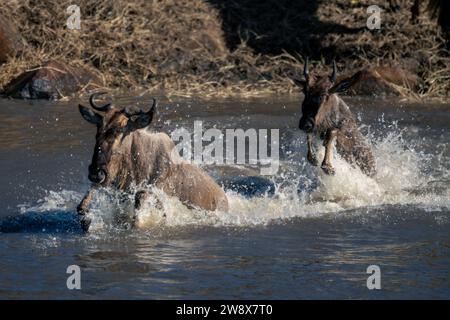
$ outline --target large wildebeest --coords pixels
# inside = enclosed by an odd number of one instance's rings
[[[111,105],[97,106],[94,100],[98,93],[90,96],[90,104],[96,111],[104,112],[103,116],[79,104],[80,112],[84,119],[97,126],[96,142],[92,161],[89,167],[89,178],[92,182],[92,186],[77,208],[84,230],[88,230],[91,221],[85,216],[95,188],[100,187],[113,187],[125,192],[130,192],[133,186],[142,186],[142,190],[137,192],[135,198],[135,208],[139,209],[149,193],[147,185],[153,185],[162,190],[168,195],[178,197],[182,203],[191,208],[198,208],[211,211],[215,210],[228,211],[228,201],[225,193],[213,179],[200,169],[182,160],[176,151],[174,143],[167,134],[147,130],[154,116],[157,102],[153,99],[153,105],[149,111],[145,112],[138,108],[132,108],[128,107],[122,110]]]
[[[333,74],[329,77],[318,77],[313,74],[310,75],[308,69],[308,60],[306,60],[304,67],[304,80],[295,79],[296,84],[302,87],[304,95],[304,100],[302,104],[302,116],[299,123],[299,128],[307,133],[307,139],[308,149],[307,158],[310,163],[317,166],[318,164],[313,145],[313,135],[317,134],[324,140],[325,154],[321,167],[326,174],[334,174],[335,171],[332,165],[333,144],[336,140],[336,150],[347,162],[356,164],[366,175],[372,176],[376,173],[375,164],[375,160],[370,145],[358,128],[355,118],[347,105],[337,94],[346,91],[352,83],[353,78],[347,78],[336,84],[336,65],[333,61]]]

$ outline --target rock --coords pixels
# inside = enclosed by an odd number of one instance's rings
[[[347,93],[349,95],[374,95],[395,96],[402,95],[405,91],[413,89],[419,84],[419,78],[410,72],[397,66],[392,67],[390,66],[378,66],[376,67],[368,67],[361,70],[352,75],[354,78],[353,83]]]
[[[14,56],[18,54],[23,48],[21,38],[17,30],[12,23],[9,22],[5,17],[0,14],[0,64],[6,62],[9,56]]]
[[[23,73],[6,85],[4,92],[5,95],[13,98],[26,99],[50,99],[55,100],[65,96],[74,94],[82,90],[89,90],[103,85],[97,76],[85,67],[70,67],[56,61],[50,61]]]

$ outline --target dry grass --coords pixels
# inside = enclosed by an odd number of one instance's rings
[[[427,6],[427,1],[423,1],[421,7],[421,13],[418,24],[412,24],[410,9],[413,1],[408,0],[402,2],[402,10],[394,13],[387,10],[382,11],[382,28],[379,32],[368,31],[352,34],[337,35],[333,34],[327,35],[322,41],[322,46],[329,46],[336,45],[341,52],[349,52],[346,64],[347,68],[354,69],[359,68],[364,65],[397,64],[419,76],[422,81],[420,87],[416,93],[410,92],[410,96],[419,98],[436,97],[446,98],[450,96],[450,54],[448,46],[436,22],[429,19],[429,13],[425,11]],[[324,7],[322,14],[325,22],[327,16],[349,27],[360,27],[359,21],[363,21],[367,14],[364,9],[373,3],[368,0],[359,1],[362,6],[346,10],[342,9],[348,1],[347,0],[335,1],[337,5]]]
[[[199,94],[203,96],[232,95],[251,96],[265,94],[297,92],[297,89],[289,78],[293,74],[301,73],[303,61],[296,52],[286,53],[281,47],[278,54],[257,53],[256,49],[243,42],[230,52],[225,43],[219,9],[209,2],[198,0],[135,0],[131,2],[123,0],[77,0],[81,10],[81,31],[68,30],[65,25],[68,15],[65,9],[74,2],[70,0],[3,0],[2,13],[14,22],[25,40],[27,50],[20,56],[0,66],[0,88],[21,72],[49,59],[56,59],[73,66],[86,65],[95,71],[104,82],[106,87],[123,90],[163,91],[169,95],[188,95]],[[383,31],[378,33],[366,30],[353,34],[328,34],[320,39],[322,48],[334,48],[317,52],[305,52],[315,57],[314,66],[320,72],[325,72],[325,67],[338,51],[338,65],[341,70],[354,70],[368,64],[397,63],[415,72],[424,80],[417,97],[445,96],[449,93],[450,58],[434,22],[430,22],[426,15],[422,15],[420,28],[409,23],[409,12],[406,8],[398,14],[383,14]],[[317,14],[317,19],[324,22],[331,20],[349,27],[360,27],[365,25],[367,14],[364,6],[352,8],[349,0],[335,0],[320,4]],[[298,29],[299,20],[284,21],[287,29]],[[302,33],[298,33],[297,42],[302,43]],[[256,33],[250,33],[255,37],[261,36]],[[364,4],[369,1],[359,1]]]

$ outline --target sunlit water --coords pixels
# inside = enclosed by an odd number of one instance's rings
[[[374,178],[369,178],[339,158],[335,159],[336,176],[329,176],[306,162],[306,136],[297,129],[300,110],[297,100],[264,99],[249,101],[202,102],[195,100],[172,101],[161,99],[156,129],[168,132],[183,127],[193,132],[193,120],[202,120],[204,128],[280,129],[280,169],[276,175],[260,177],[259,166],[223,165],[204,165],[204,169],[228,189],[233,184],[242,187],[256,181],[249,191],[227,190],[230,206],[230,213],[190,211],[173,198],[155,190],[163,205],[162,209],[154,209],[155,199],[151,199],[138,214],[138,229],[128,230],[115,224],[115,216],[133,211],[132,194],[127,198],[111,189],[96,192],[91,208],[92,225],[89,234],[82,234],[75,212],[76,206],[88,188],[87,170],[93,149],[95,129],[78,115],[77,101],[55,103],[0,100],[0,202],[0,298],[201,298],[261,299],[356,298],[450,298],[450,105],[413,105],[396,101],[347,99],[374,147],[378,172]],[[71,291],[66,286],[68,265],[80,265],[82,272],[82,289]],[[366,268],[374,264],[381,268],[382,290],[368,290]],[[121,98],[122,103],[133,103],[133,99]]]

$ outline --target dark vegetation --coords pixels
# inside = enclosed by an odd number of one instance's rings
[[[365,27],[369,14],[365,11],[372,1],[342,0],[320,1],[295,0],[175,0],[135,1],[115,0],[78,0],[81,11],[81,30],[69,30],[65,27],[68,16],[66,9],[73,1],[35,0],[12,1],[2,0],[2,13],[14,26],[20,35],[20,50],[10,55],[8,61],[0,65],[0,89],[22,73],[51,60],[76,68],[81,66],[93,73],[106,88],[125,90],[165,91],[168,95],[254,95],[272,93],[289,93],[298,91],[291,78],[300,75],[305,57],[310,57],[312,67],[320,73],[328,72],[332,60],[336,59],[340,73],[351,74],[367,66],[390,66],[408,71],[420,79],[413,89],[408,87],[401,93],[411,97],[449,97],[450,59],[448,44],[437,23],[437,18],[448,21],[448,13],[434,12],[435,18],[431,19],[433,12],[426,11],[427,1],[421,1],[421,13],[414,24],[411,18],[412,0],[399,1],[399,10],[392,11],[388,1],[378,1],[383,10],[381,29],[371,31]]]

